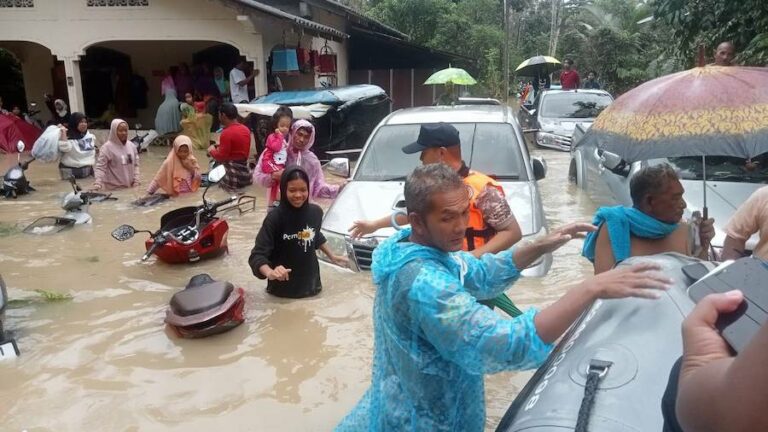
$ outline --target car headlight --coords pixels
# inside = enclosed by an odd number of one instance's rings
[[[536,132],[536,142],[541,146],[559,146],[566,145],[566,146],[571,144],[570,138],[560,135],[544,132]]]
[[[320,230],[326,239],[326,245],[334,255],[341,256],[348,256],[347,245],[346,241],[345,236],[337,233],[324,230]],[[331,262],[329,258],[323,254],[318,255],[322,260],[327,262]]]

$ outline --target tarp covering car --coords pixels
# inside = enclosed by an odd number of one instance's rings
[[[271,130],[270,124],[271,116],[280,105],[290,106],[294,112],[294,117],[310,120],[316,126],[316,140],[313,148],[320,159],[329,159],[327,152],[362,148],[366,140],[377,124],[389,113],[390,99],[383,89],[374,85],[355,85],[345,87],[277,92],[256,99],[247,104],[236,104],[240,115],[247,118],[257,132],[257,137],[262,144]]]

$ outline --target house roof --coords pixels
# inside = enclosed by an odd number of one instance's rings
[[[336,40],[349,38],[349,35],[332,27],[321,24],[292,14],[284,11],[276,7],[254,0],[234,0],[236,3],[258,11],[293,23],[311,32],[314,32],[323,37],[328,37]]]
[[[330,12],[348,19],[356,24],[377,32],[379,32],[405,40],[411,39],[407,34],[401,32],[396,29],[367,16],[356,10],[336,0],[304,0],[305,2],[324,9]]]

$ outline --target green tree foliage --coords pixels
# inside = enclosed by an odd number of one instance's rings
[[[693,64],[697,47],[703,43],[709,50],[709,54],[721,41],[733,41],[739,52],[736,60],[751,65],[765,65],[768,61],[768,3],[764,0],[657,0],[653,3],[654,15],[672,27],[674,36],[671,40],[681,55],[690,60],[689,65]]]

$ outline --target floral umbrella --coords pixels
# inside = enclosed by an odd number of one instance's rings
[[[643,84],[622,95],[599,115],[583,139],[593,141],[599,149],[616,154],[628,162],[671,157],[694,156],[728,156],[749,159],[768,152],[768,68],[705,66],[661,77]],[[706,207],[706,186],[704,201]]]

